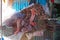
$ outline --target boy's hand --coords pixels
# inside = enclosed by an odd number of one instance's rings
[[[14,33],[15,35],[18,34],[18,33],[20,30],[18,27],[17,29]]]
[[[21,20],[19,18],[17,21],[17,27],[15,32],[13,33],[16,34],[20,31],[20,26]]]
[[[33,7],[31,10],[32,15],[35,15],[36,13],[36,11]]]
[[[36,24],[36,22],[31,22],[30,24],[33,26],[37,25]]]

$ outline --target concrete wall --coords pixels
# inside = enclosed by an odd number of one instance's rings
[[[1,24],[1,0],[0,1],[0,26]]]
[[[0,26],[1,24],[1,0],[0,1]],[[0,39],[1,37],[1,30],[0,31]],[[1,29],[1,25],[0,28]]]

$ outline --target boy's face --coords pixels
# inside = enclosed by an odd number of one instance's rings
[[[30,2],[30,0],[27,1]]]

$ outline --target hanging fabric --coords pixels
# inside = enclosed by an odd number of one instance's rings
[[[36,4],[37,3],[41,5],[46,5],[47,1],[47,0],[42,1],[44,0],[36,0]]]
[[[51,0],[52,3],[54,3],[54,0]]]
[[[17,0],[13,3],[12,8],[15,9],[17,10],[15,11],[19,11],[23,9],[29,5],[29,4],[28,0]]]
[[[36,0],[30,0],[29,4],[36,3]]]

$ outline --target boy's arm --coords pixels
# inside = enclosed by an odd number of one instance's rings
[[[20,31],[20,28],[21,24],[20,26],[21,20],[19,18],[17,21],[17,27],[15,32],[13,33],[16,34]]]
[[[35,13],[35,9],[31,9],[31,15],[30,20],[30,24],[34,25],[34,22],[33,21],[35,17],[36,11]]]
[[[32,22],[34,20],[35,16],[35,10],[33,9],[31,9],[31,13],[30,22]]]

